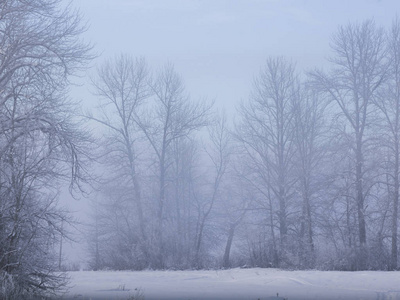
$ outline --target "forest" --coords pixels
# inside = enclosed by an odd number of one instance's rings
[[[72,78],[88,68],[96,55],[94,47],[81,39],[85,27],[80,14],[60,0],[3,0],[0,5],[0,299],[19,299],[25,295],[52,295],[64,287],[67,279],[59,254],[62,239],[74,239],[65,227],[75,223],[70,213],[59,205],[60,190],[68,184],[71,195],[83,194],[92,204],[89,226],[84,227],[91,270],[174,270],[249,267],[354,271],[359,270],[398,270],[400,162],[400,19],[394,19],[390,28],[383,28],[372,20],[343,24],[332,35],[330,56],[326,67],[298,73],[295,60],[284,57],[268,57],[255,76],[250,95],[237,106],[235,120],[230,119],[209,100],[193,100],[185,87],[184,80],[171,62],[152,70],[144,58],[127,53],[104,59],[88,85],[97,100],[97,108],[82,112],[80,104],[68,95]]]

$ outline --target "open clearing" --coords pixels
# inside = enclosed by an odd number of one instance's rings
[[[251,268],[247,269],[213,270],[189,271],[93,271],[68,272],[71,278],[71,289],[62,299],[98,299],[123,300],[144,299],[149,300],[172,299],[176,300],[225,299],[238,299],[264,300],[281,299],[296,300],[303,299],[320,300],[327,299],[400,300],[400,272],[363,271],[357,272],[315,271],[285,271],[274,269]],[[141,293],[145,297],[138,297]]]

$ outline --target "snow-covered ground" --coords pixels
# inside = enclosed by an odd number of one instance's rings
[[[153,300],[169,299],[180,300],[221,299],[238,299],[267,300],[285,299],[292,300],[305,299],[310,300],[336,299],[391,300],[400,299],[400,272],[364,271],[360,272],[312,271],[285,271],[274,269],[251,268],[253,269],[238,269],[210,271],[148,271],[132,272],[92,271],[70,272],[71,282],[71,289],[64,299],[103,299],[134,300],[138,299]],[[140,294],[144,294],[142,298],[136,298]]]

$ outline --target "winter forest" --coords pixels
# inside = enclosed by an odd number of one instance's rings
[[[96,100],[96,109],[82,110],[80,103],[68,95],[73,77],[92,67],[91,62],[98,55],[94,46],[81,38],[86,28],[80,13],[60,0],[0,0],[0,298],[13,299],[10,295],[45,295],[57,292],[66,282],[61,254],[62,240],[75,238],[67,228],[78,227],[85,234],[89,270],[151,270],[224,269],[235,267],[256,267],[295,270],[398,270],[399,266],[400,120],[400,19],[394,18],[387,29],[371,19],[340,25],[332,35],[327,65],[300,72],[292,58],[280,56],[267,57],[249,88],[251,92],[236,108],[235,118],[230,118],[215,107],[214,100],[192,98],[179,72],[170,61],[153,69],[145,58],[126,53],[104,58],[88,81],[88,88]],[[59,202],[61,191],[66,185],[73,196],[82,196],[91,203],[90,218],[83,227]]]

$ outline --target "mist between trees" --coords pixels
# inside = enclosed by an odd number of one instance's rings
[[[225,118],[213,112],[210,103],[192,101],[186,93],[181,79],[170,64],[152,74],[143,60],[122,55],[102,65],[93,83],[99,102],[99,109],[86,117],[103,125],[105,134],[100,141],[100,155],[106,170],[94,204],[93,225],[89,235],[91,259],[90,265],[93,269],[196,268],[243,266],[353,270],[378,269],[393,270],[398,268],[397,238],[398,233],[400,90],[400,25],[396,19],[391,29],[386,31],[371,21],[343,26],[333,36],[329,71],[316,70],[300,76],[296,71],[294,63],[282,57],[268,59],[254,82],[251,95],[238,108],[239,120],[231,127]]]
[[[332,37],[330,65],[325,71],[317,69],[305,74],[297,73],[294,62],[282,57],[268,58],[255,80],[248,99],[239,104],[235,124],[216,111],[209,100],[193,101],[186,90],[182,78],[170,63],[157,70],[149,70],[144,58],[136,58],[126,54],[108,60],[99,68],[90,88],[98,102],[96,109],[83,115],[66,95],[70,76],[75,75],[92,59],[92,47],[81,42],[80,16],[68,7],[62,10],[60,1],[28,0],[0,1],[0,298],[9,299],[56,293],[64,287],[67,278],[59,270],[62,263],[59,256],[61,238],[69,238],[64,225],[71,222],[71,215],[58,204],[59,189],[69,181],[71,191],[81,192],[83,183],[95,191],[88,195],[93,204],[91,224],[86,232],[90,257],[88,264],[92,269],[148,269],[226,268],[240,266],[272,267],[293,269],[356,270],[398,270],[398,213],[400,148],[400,20],[394,20],[391,28],[385,30],[369,20],[340,27]],[[93,135],[87,130],[93,126],[100,126],[102,134]]]

